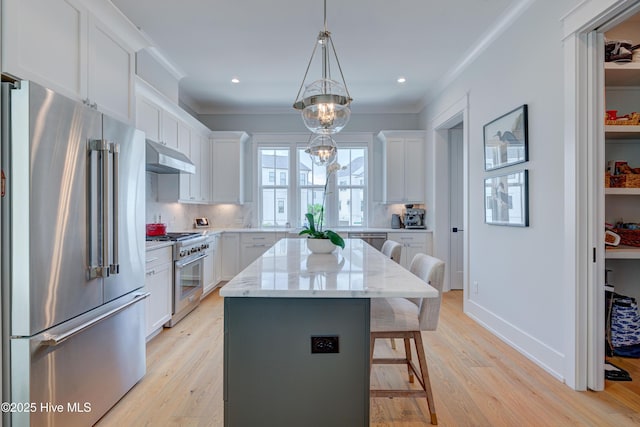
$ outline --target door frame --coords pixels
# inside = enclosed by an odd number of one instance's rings
[[[567,345],[565,349],[565,382],[571,387],[578,390],[604,390],[604,292],[602,287],[604,276],[603,208],[602,167],[604,141],[602,124],[603,76],[600,67],[602,59],[602,35],[603,27],[622,15],[640,10],[640,0],[585,0],[562,18],[564,59],[564,171],[564,251],[566,255],[563,282],[573,286],[566,286],[562,296],[565,303],[565,334]]]
[[[453,262],[458,256],[462,256],[464,263],[464,256],[461,244],[463,243],[465,230],[462,225],[462,211],[465,201],[463,197],[462,190],[463,169],[462,168],[462,152],[463,144],[462,137],[464,134],[464,124],[461,120],[458,125],[454,125],[454,127],[447,129],[448,159],[449,168],[448,173],[449,182],[453,183],[460,179],[458,187],[450,184],[449,193],[449,227],[448,232],[450,248],[449,251],[449,262],[447,267],[447,271],[449,276],[449,290],[461,289],[454,287],[456,270],[459,265]],[[455,234],[459,240],[458,247],[454,247],[454,240],[453,227],[460,227]],[[452,206],[456,206],[456,202],[460,205],[455,208],[460,209],[459,216],[457,216]],[[462,281],[459,286],[464,286],[464,269],[462,266]],[[454,140],[459,144],[459,149],[453,150]],[[453,137],[453,131],[456,131],[456,138]],[[461,253],[456,253],[458,248]]]
[[[468,137],[468,124],[469,94],[466,95],[441,112],[432,120],[433,138],[432,155],[434,168],[433,173],[433,221],[434,229],[433,244],[434,256],[443,260],[446,264],[450,264],[450,204],[449,195],[450,191],[449,174],[449,129],[463,123],[462,161],[463,203],[463,222],[462,227],[464,231],[463,240],[463,292],[465,296],[469,295],[469,250],[468,197],[468,166],[469,162]],[[449,274],[445,274],[444,287],[445,292],[450,289],[450,279]],[[462,298],[464,302],[463,309],[466,313],[466,298]]]

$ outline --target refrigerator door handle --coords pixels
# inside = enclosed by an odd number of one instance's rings
[[[90,278],[104,277],[108,277],[110,272],[108,264],[109,244],[108,234],[109,224],[108,206],[109,204],[109,183],[106,174],[109,164],[109,146],[107,141],[103,140],[91,140],[89,143],[89,152],[99,152],[98,181],[96,188],[99,194],[98,199],[98,222],[102,219],[101,229],[99,229],[97,234],[98,244],[101,247],[97,266],[92,265],[89,269]],[[90,242],[90,246],[93,247],[93,242]]]
[[[61,334],[52,335],[45,333],[44,338],[39,344],[43,346],[56,346],[87,329],[94,326],[103,321],[113,316],[131,306],[150,296],[150,293],[146,292],[147,293],[138,293],[132,300],[101,315],[87,322]]]
[[[102,162],[102,243],[102,259],[103,277],[107,277],[110,275],[109,262],[109,223],[110,219],[109,210],[109,178],[108,174],[109,166],[109,143],[105,140],[100,140],[100,146]]]
[[[119,203],[118,205],[119,197],[119,161],[120,145],[116,143],[109,143],[110,151],[113,155],[112,172],[113,199],[112,204],[112,234],[113,238],[112,242],[113,248],[113,255],[112,262],[109,267],[110,274],[119,274]]]

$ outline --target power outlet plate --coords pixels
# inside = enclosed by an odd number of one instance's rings
[[[311,353],[339,353],[339,337],[334,335],[328,335],[324,336],[311,336]]]

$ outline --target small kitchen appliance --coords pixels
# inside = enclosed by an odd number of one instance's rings
[[[391,228],[394,229],[399,229],[401,228],[401,224],[400,215],[398,214],[392,214],[391,223]]]
[[[425,209],[417,208],[406,208],[404,216],[404,225],[406,229],[426,229],[424,218],[426,213]]]

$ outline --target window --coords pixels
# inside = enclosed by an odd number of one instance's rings
[[[338,226],[363,226],[365,223],[365,188],[364,184],[366,175],[366,148],[345,148],[338,149],[338,161],[344,168],[336,173],[339,175],[337,189],[339,199]]]
[[[259,223],[264,227],[283,227],[288,223],[296,227],[306,225],[306,213],[312,213],[317,222],[320,218],[321,208],[324,202],[323,227],[350,226],[366,226],[367,196],[367,151],[372,136],[363,134],[341,135],[336,139],[338,146],[338,162],[343,168],[331,175],[327,183],[326,167],[315,165],[305,151],[308,141],[308,135],[290,134],[254,135],[260,173],[256,174],[258,193],[256,211],[260,214]]]
[[[324,188],[326,177],[326,168],[315,165],[311,160],[310,156],[306,153],[304,148],[298,148],[297,153],[298,162],[297,164],[300,175],[305,174],[305,184],[301,184],[298,189],[298,215],[299,213],[298,223],[304,226],[307,222],[305,215],[312,212],[316,225],[320,219],[321,209],[323,202]],[[327,206],[325,206],[325,211],[323,215],[323,225],[328,224],[327,211]]]
[[[260,180],[259,185],[260,189],[261,211],[261,225],[264,227],[271,227],[284,226],[289,222],[287,208],[289,197],[289,189],[287,179],[289,168],[289,148],[260,148],[258,151],[260,174],[258,174]],[[280,178],[277,186],[275,182],[276,172],[278,172]]]

